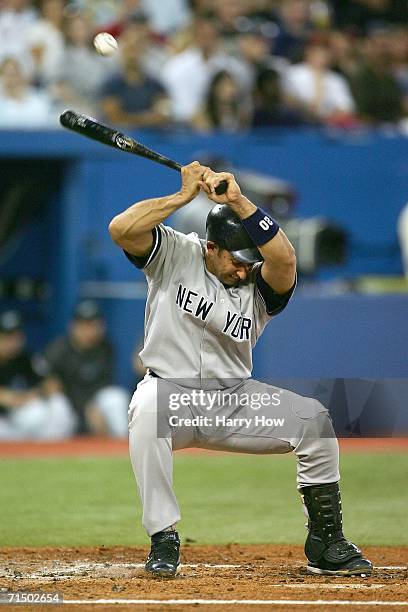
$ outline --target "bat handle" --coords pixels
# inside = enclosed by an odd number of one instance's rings
[[[224,180],[216,187],[215,191],[217,195],[223,195],[221,194],[227,193],[226,192],[228,188],[228,182]]]
[[[228,184],[224,179],[216,188],[215,191],[217,195],[221,195],[227,192]],[[175,162],[173,168],[181,172],[182,167],[179,163]]]

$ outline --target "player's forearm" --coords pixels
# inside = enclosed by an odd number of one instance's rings
[[[296,259],[295,250],[283,230],[279,228],[279,231],[273,238],[263,245],[257,247],[265,260],[276,266],[292,266],[296,264]],[[257,209],[256,205],[254,204],[244,196],[243,196],[235,202],[231,202],[229,205],[238,215],[242,219],[246,219],[255,213]]]
[[[296,275],[296,257],[295,250],[283,230],[279,228],[277,232],[273,232],[272,219],[269,224],[272,237],[263,244],[256,242],[258,248],[264,260],[261,271],[262,276],[269,286],[278,293],[286,293],[293,286]],[[240,196],[234,201],[229,204],[243,221],[259,214],[258,208],[244,196]],[[259,238],[259,229],[255,233]],[[266,221],[261,217],[261,222]],[[251,237],[251,231],[247,228]],[[265,217],[270,217],[265,214]]]
[[[128,241],[136,238],[140,235],[150,231],[162,222],[175,211],[191,201],[191,198],[181,192],[175,194],[159,198],[153,198],[136,203],[123,212],[113,218],[109,226],[109,231],[114,241],[118,243],[124,239]]]
[[[265,261],[269,262],[274,266],[282,266],[282,268],[291,267],[296,267],[296,254],[293,246],[282,229],[281,227],[275,237],[262,246],[257,246]]]
[[[192,201],[200,190],[200,181],[202,177],[204,168],[197,161],[181,168],[182,183],[181,188],[177,193],[159,198],[144,200],[133,205],[113,219],[109,226],[109,231],[112,238],[118,245],[134,255],[139,256],[149,252],[151,246],[151,230],[162,222],[175,211]]]
[[[278,293],[283,294],[290,290],[294,284],[296,276],[296,254],[294,248],[281,228],[276,235],[263,245],[257,246],[264,260],[261,270],[262,277],[273,290]]]

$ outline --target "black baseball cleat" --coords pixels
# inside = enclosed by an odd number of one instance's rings
[[[326,548],[320,558],[313,562],[309,560],[307,567],[307,572],[318,574],[340,576],[347,576],[370,575],[372,571],[372,563],[363,557],[359,548],[345,539],[334,542],[327,548]],[[314,545],[309,542],[309,546]]]
[[[151,539],[151,550],[145,565],[145,570],[154,577],[171,579],[175,577],[178,571],[180,564],[180,540],[177,531],[162,531],[153,535]]]
[[[309,518],[307,527],[309,532],[305,545],[305,553],[308,560],[307,571],[311,573],[338,576],[370,575],[373,568],[371,562],[364,558],[359,548],[345,538],[342,529],[342,518],[341,501],[338,483],[323,485],[317,485],[301,488],[301,493]]]

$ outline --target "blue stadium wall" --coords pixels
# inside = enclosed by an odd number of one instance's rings
[[[117,378],[122,384],[133,386],[130,355],[136,343],[141,341],[143,328],[145,284],[143,275],[129,264],[119,249],[112,244],[107,229],[110,219],[134,201],[176,191],[180,181],[177,173],[147,161],[102,146],[72,134],[60,132],[0,132],[0,155],[3,172],[13,164],[40,162],[44,168],[55,167],[58,187],[49,197],[48,205],[14,237],[0,255],[0,279],[30,277],[47,281],[52,289],[45,299],[38,301],[1,297],[0,309],[17,305],[26,315],[31,348],[41,348],[55,335],[63,332],[73,305],[79,297],[96,296],[102,305],[118,355]],[[399,275],[402,271],[396,231],[397,216],[408,199],[408,139],[390,134],[363,133],[344,135],[335,133],[274,131],[240,136],[193,136],[189,133],[137,134],[147,145],[181,162],[188,162],[204,153],[227,157],[235,167],[266,173],[289,181],[298,193],[297,215],[303,217],[322,215],[340,223],[351,235],[351,250],[347,263],[325,272],[326,277],[352,278],[365,274]],[[408,376],[408,296],[366,296],[356,295],[322,296],[299,292],[286,311],[270,324],[254,353],[254,374],[261,378],[331,378],[335,377],[402,378]]]

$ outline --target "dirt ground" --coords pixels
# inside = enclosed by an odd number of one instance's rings
[[[149,548],[102,547],[98,548],[0,548],[0,595],[10,592],[23,591],[63,594],[65,604],[63,610],[87,612],[106,610],[161,612],[165,610],[180,612],[198,611],[203,612],[234,612],[262,610],[286,611],[295,610],[351,610],[355,612],[374,610],[408,610],[408,547],[364,547],[365,555],[374,562],[375,569],[371,577],[333,578],[306,574],[305,560],[301,546],[253,545],[237,545],[200,547],[184,541],[181,571],[175,580],[169,581],[153,579],[145,575],[143,566]],[[128,454],[127,441],[84,439],[78,439],[56,444],[50,443],[1,444],[0,457],[107,456],[124,456]],[[343,452],[405,452],[408,448],[408,438],[396,439],[353,439],[339,440]],[[54,606],[30,605],[7,605],[0,606],[0,611],[25,609],[50,612]],[[103,599],[100,603],[91,603]]]
[[[2,591],[22,591],[61,592],[67,604],[63,610],[154,610],[235,610],[299,610],[334,609],[351,610],[390,609],[408,609],[408,547],[365,547],[365,553],[373,562],[376,568],[371,577],[324,577],[307,574],[301,546],[254,545],[194,546],[184,543],[181,571],[175,580],[170,581],[154,579],[144,575],[143,564],[148,548],[101,547],[97,548],[5,548],[0,551],[0,587]],[[161,600],[164,604],[147,602],[138,605],[127,600],[135,600]],[[53,606],[34,605],[30,609],[51,611]],[[23,607],[6,605],[2,609],[19,610]],[[206,603],[202,600],[222,600],[224,604]],[[96,599],[110,600],[105,603],[91,604]],[[182,604],[168,600],[185,600]],[[81,604],[67,603],[80,600]],[[126,600],[123,605],[115,600]],[[259,600],[271,602],[263,605]],[[201,600],[195,603],[189,600]]]

